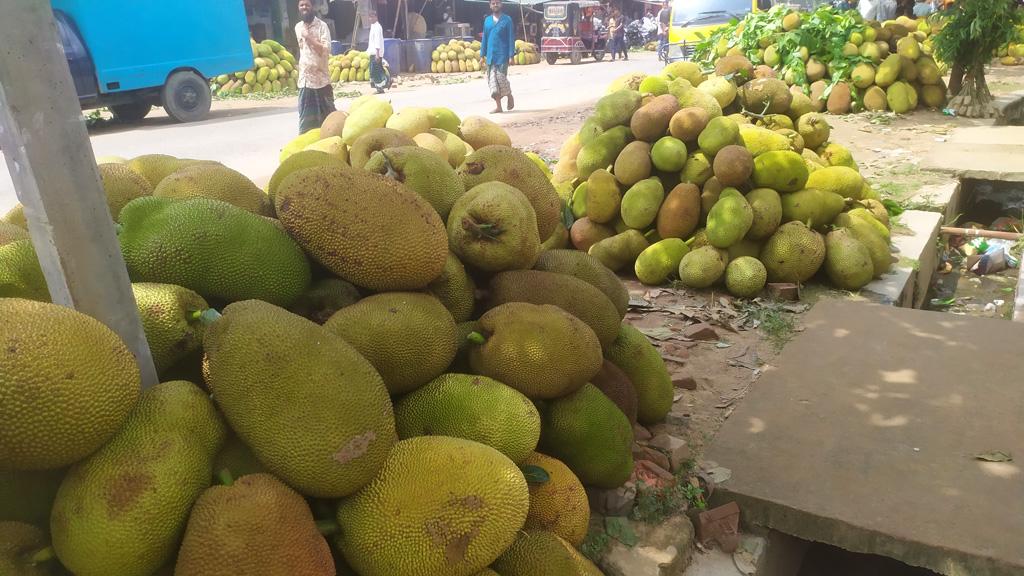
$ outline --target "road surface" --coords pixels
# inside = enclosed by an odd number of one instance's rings
[[[229,108],[217,101],[209,120],[190,124],[177,124],[156,111],[139,126],[100,128],[90,138],[95,156],[112,155],[130,157],[150,153],[163,153],[175,156],[216,160],[245,174],[259,184],[264,184],[276,168],[279,149],[297,132],[297,113],[289,100],[283,103],[232,101]],[[396,110],[409,106],[447,106],[462,116],[484,115],[500,123],[515,122],[568,107],[589,105],[602,95],[611,80],[632,71],[656,72],[660,67],[652,53],[639,53],[626,62],[591,62],[573,66],[564,61],[554,66],[543,64],[511,68],[510,80],[516,97],[516,111],[499,115],[488,115],[493,106],[484,78],[476,78],[464,83],[444,84],[460,76],[436,75],[437,84],[400,86],[387,94]],[[0,215],[16,204],[17,199],[5,160],[0,171]],[[337,101],[340,109],[347,108],[348,98]]]

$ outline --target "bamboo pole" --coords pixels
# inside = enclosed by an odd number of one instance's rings
[[[940,227],[940,233],[944,235],[957,235],[971,237],[978,237],[1009,240],[1015,241],[1024,238],[1024,234],[1011,232],[993,231],[982,229],[974,229],[950,227]]]

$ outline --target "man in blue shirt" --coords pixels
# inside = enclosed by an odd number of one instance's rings
[[[502,0],[490,0],[491,15],[485,17],[481,44],[482,56],[487,67],[487,78],[491,96],[495,100],[496,107],[491,113],[502,113],[501,98],[507,98],[507,109],[512,110],[515,105],[507,75],[509,65],[514,55],[515,40],[513,23],[510,17],[502,13]]]

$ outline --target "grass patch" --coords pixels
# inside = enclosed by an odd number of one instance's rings
[[[792,338],[795,331],[796,323],[792,313],[785,309],[782,303],[771,301],[756,300],[742,304],[741,310],[749,319],[757,323],[759,329],[774,347],[779,350]]]
[[[707,505],[702,491],[694,482],[693,471],[696,463],[690,459],[675,475],[675,484],[669,487],[657,488],[648,486],[642,481],[638,481],[635,503],[630,515],[632,519],[649,523],[657,523],[679,512],[689,508],[706,509]]]
[[[284,88],[276,92],[251,92],[247,94],[237,93],[226,94],[222,95],[214,93],[213,98],[214,101],[234,100],[253,101],[270,101],[297,96],[299,91],[288,88]]]
[[[580,551],[593,562],[597,563],[610,544],[611,539],[604,529],[599,527],[592,527],[588,532],[583,542],[580,547]]]

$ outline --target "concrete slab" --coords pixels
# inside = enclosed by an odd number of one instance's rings
[[[922,169],[952,174],[959,178],[1024,182],[1024,126],[980,126],[976,127],[958,128],[952,132],[948,141],[931,152],[921,163]]]
[[[995,125],[1020,125],[1024,120],[1024,91],[1017,91],[1007,95],[997,98],[994,104],[996,109],[996,114]]]
[[[1020,344],[1024,339],[1024,326],[1018,323],[824,299],[805,318],[806,329],[780,354],[776,370],[766,372],[717,435],[704,457],[732,470],[731,479],[719,486],[712,504],[732,499],[740,503],[744,521],[854,551],[886,556],[950,576],[1007,576],[1024,574],[1024,471],[1019,460],[1024,452],[1024,398],[1020,362]],[[984,462],[974,455],[995,450],[1016,454],[1017,462]]]
[[[899,226],[910,232],[901,234],[893,234],[891,242],[896,251],[894,255],[898,260],[893,266],[890,272],[873,281],[861,290],[861,295],[874,302],[904,307],[920,308],[924,305],[928,289],[937,264],[938,254],[935,241],[944,217],[941,213],[916,210],[907,210],[900,215]]]
[[[953,226],[960,214],[962,186],[960,180],[950,180],[940,184],[924,186],[913,196],[907,201],[912,205],[943,211],[944,215],[943,224]]]

